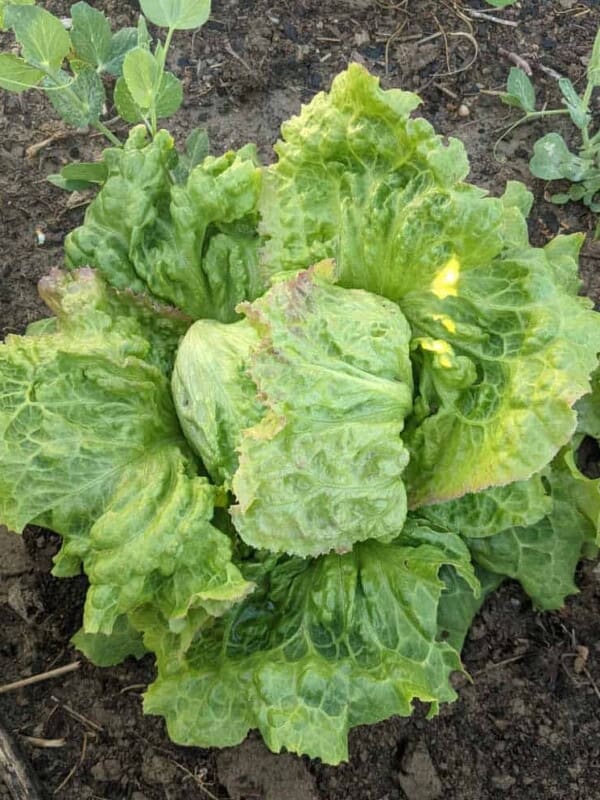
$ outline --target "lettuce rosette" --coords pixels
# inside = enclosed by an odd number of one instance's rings
[[[65,244],[67,272],[54,271],[39,287],[53,315],[0,345],[0,522],[18,532],[31,522],[58,532],[64,540],[53,570],[64,577],[84,571],[90,581],[77,646],[96,664],[107,665],[149,651],[155,654],[157,677],[145,696],[145,711],[164,715],[174,741],[203,746],[235,745],[256,727],[275,752],[283,748],[336,763],[346,758],[349,728],[412,712],[413,699],[429,703],[431,712],[457,695],[450,684],[470,622],[487,595],[506,578],[517,579],[538,609],[557,609],[573,591],[578,559],[595,554],[600,510],[598,482],[581,474],[576,454],[584,436],[599,436],[597,378],[600,317],[578,292],[577,262],[582,236],[559,236],[541,249],[529,246],[526,220],[533,198],[520,183],[510,183],[499,200],[465,182],[469,165],[461,142],[442,139],[423,118],[412,117],[420,99],[400,90],[383,91],[364,69],[354,64],[283,127],[275,164],[261,168],[252,146],[205,160],[180,181],[173,139],[163,130],[151,141],[142,127],[133,129],[126,146],[105,151],[106,182]]]

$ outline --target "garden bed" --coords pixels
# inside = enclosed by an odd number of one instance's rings
[[[459,700],[428,722],[422,708],[409,720],[397,718],[350,733],[350,763],[330,768],[304,758],[271,755],[257,736],[226,752],[178,747],[169,742],[162,719],[142,716],[140,694],[153,677],[152,658],[100,670],[82,660],[81,668],[55,680],[0,695],[0,716],[16,735],[48,795],[76,799],[239,798],[273,800],[434,800],[491,800],[505,798],[536,800],[591,800],[596,797],[600,763],[600,575],[587,563],[577,574],[581,591],[561,612],[536,614],[517,585],[507,584],[488,600],[467,638],[463,661],[474,682],[458,680]],[[580,263],[587,295],[600,301],[600,247],[592,242],[593,216],[579,205],[553,206],[544,198],[545,186],[527,172],[532,142],[549,128],[543,122],[518,129],[497,147],[504,164],[491,156],[495,141],[514,116],[491,92],[503,88],[511,62],[504,51],[528,60],[539,95],[556,103],[555,81],[539,65],[568,76],[578,86],[600,19],[597,2],[523,2],[497,16],[515,26],[472,17],[447,3],[408,0],[406,5],[370,0],[214,0],[211,21],[201,31],[176,33],[169,66],[185,83],[185,102],[169,127],[180,142],[195,125],[207,127],[215,153],[254,140],[267,161],[281,121],[288,118],[351,61],[359,61],[382,79],[382,86],[412,89],[423,97],[422,113],[444,134],[462,138],[473,164],[470,180],[499,195],[508,179],[524,180],[537,196],[529,227],[533,244],[542,245],[557,233],[588,232]],[[81,222],[86,196],[71,197],[44,181],[69,160],[98,157],[103,141],[65,128],[44,99],[33,93],[18,96],[1,94],[0,211],[3,232],[0,265],[0,324],[3,333],[22,332],[28,323],[46,313],[36,291],[37,279],[62,262],[63,236]],[[59,538],[31,527],[22,540],[0,533],[0,684],[80,659],[68,641],[80,625],[86,579],[57,580],[49,574]],[[113,1],[94,3],[120,25],[132,23],[138,8]],[[41,748],[23,736],[65,741],[61,747]],[[45,6],[55,14],[68,15],[68,3],[50,2]],[[50,139],[29,158],[27,149]]]

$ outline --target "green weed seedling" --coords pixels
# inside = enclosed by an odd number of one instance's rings
[[[140,5],[144,16],[140,16],[137,27],[126,27],[113,32],[107,16],[84,1],[72,5],[69,31],[62,20],[28,0],[0,0],[0,28],[13,30],[21,54],[0,53],[0,88],[17,93],[36,88],[45,93],[64,122],[77,128],[91,127],[99,131],[114,145],[120,147],[121,142],[101,119],[106,114],[107,96],[104,77],[116,77],[113,99],[117,114],[129,124],[144,123],[154,138],[158,129],[158,119],[172,116],[180,107],[183,96],[181,84],[174,74],[165,69],[167,53],[175,31],[202,27],[210,13],[210,0],[141,0]],[[99,186],[106,180],[107,166],[101,162],[68,164],[59,174],[50,176],[51,183],[70,191]],[[206,150],[206,135],[199,130],[191,134],[186,155],[179,162],[179,178]],[[145,20],[168,30],[164,41],[153,42]]]
[[[520,125],[536,120],[562,115],[568,115],[581,134],[581,143],[576,153],[571,150],[560,133],[553,131],[538,139],[534,146],[534,154],[530,162],[530,168],[533,175],[544,180],[567,180],[571,184],[567,191],[554,194],[550,197],[554,203],[563,204],[569,201],[581,201],[594,212],[600,212],[600,131],[593,128],[593,117],[590,105],[594,88],[600,85],[600,29],[595,40],[587,71],[587,81],[583,93],[579,94],[569,78],[560,78],[558,82],[565,108],[536,110],[536,93],[532,82],[522,69],[515,67],[511,68],[507,83],[507,91],[501,94],[502,101],[523,111],[524,115],[506,130],[496,143],[495,150],[499,142]],[[596,230],[596,235],[600,235],[600,223]]]

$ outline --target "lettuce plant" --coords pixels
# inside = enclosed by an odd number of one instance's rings
[[[509,576],[520,582],[538,609],[559,608],[572,591],[577,560],[595,553],[600,509],[598,482],[582,475],[575,459],[581,437],[600,433],[597,386],[600,318],[579,291],[577,260],[582,236],[559,236],[542,249],[529,246],[526,220],[532,197],[521,184],[511,182],[499,200],[465,182],[469,163],[459,140],[443,141],[426,121],[412,116],[420,100],[410,92],[384,91],[362,67],[354,64],[283,127],[275,164],[262,168],[251,145],[180,171],[170,134],[135,127],[124,147],[105,151],[106,181],[65,245],[67,271],[54,270],[39,286],[52,315],[0,347],[0,521],[16,531],[33,521],[62,534],[53,572],[64,577],[84,570],[90,580],[82,628],[73,641],[95,664],[108,665],[151,650],[158,673],[145,698],[145,711],[163,715],[175,742],[205,746],[233,746],[258,727],[269,747],[308,754],[334,764],[346,759],[349,728],[411,711],[415,698],[430,704],[430,713],[456,696],[449,677],[462,669],[459,650],[483,598]]]

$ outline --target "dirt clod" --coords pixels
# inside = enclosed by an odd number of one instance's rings
[[[442,795],[442,785],[428,750],[424,742],[420,741],[413,746],[409,744],[402,758],[400,769],[397,776],[398,782],[408,800],[436,800]]]
[[[314,780],[302,761],[288,754],[271,754],[260,740],[248,739],[239,747],[226,749],[217,756],[217,768],[220,780],[227,789],[232,800],[243,800],[247,797],[255,797],[261,800],[316,800],[317,796],[315,791]]]

